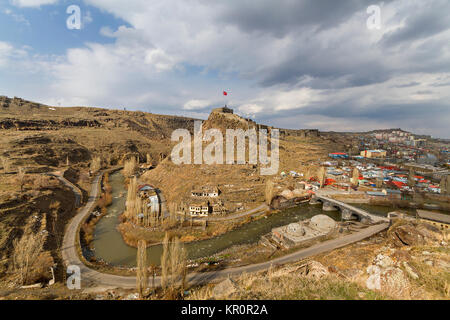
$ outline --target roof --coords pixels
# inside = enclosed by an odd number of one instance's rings
[[[434,221],[450,224],[450,215],[432,212],[431,211],[421,210],[418,209],[417,211],[417,215],[421,218]]]
[[[150,185],[147,184],[143,185],[138,186],[138,190],[141,191],[151,190],[155,189]]]
[[[399,181],[394,181],[390,182],[393,184],[398,188],[400,188],[407,185],[407,184],[404,183]]]
[[[386,194],[382,192],[376,192],[368,191],[367,194],[371,196],[386,196]]]

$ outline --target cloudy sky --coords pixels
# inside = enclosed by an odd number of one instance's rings
[[[240,114],[253,117],[259,122],[286,128],[319,128],[323,130],[352,131],[399,127],[415,132],[450,139],[450,0],[386,0],[382,2],[359,0],[226,0],[0,0],[0,94],[20,97],[57,106],[92,106],[149,111],[155,113],[184,115],[205,118],[211,109],[227,103]],[[81,29],[68,29],[66,23],[69,16],[66,9],[72,5],[79,6],[81,14]],[[367,20],[373,21],[373,11],[366,12],[370,5],[380,6],[380,28],[368,28]],[[230,92],[226,100],[222,94],[223,90]]]

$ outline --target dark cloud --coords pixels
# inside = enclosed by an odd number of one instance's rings
[[[436,1],[428,1],[426,6],[419,8],[413,8],[413,10],[406,12],[399,11],[397,15],[406,18],[404,26],[385,35],[381,42],[385,46],[396,46],[406,44],[407,45],[412,43],[412,41],[429,37],[447,30],[450,26],[450,20],[448,16],[450,9],[450,2],[446,0],[438,0]]]
[[[441,87],[450,86],[450,82],[446,82],[448,83],[436,83],[430,85],[433,87]]]
[[[318,30],[327,29],[334,27],[345,21],[357,11],[365,11],[369,5],[373,4],[373,0],[322,0],[318,1],[300,0],[279,0],[275,1],[271,0],[241,0],[237,1],[225,1],[219,18],[222,22],[235,25],[245,32],[259,32],[271,34],[277,37],[282,37],[301,27],[307,27],[312,26]]]
[[[431,94],[435,93],[434,92],[430,90],[419,90],[421,91],[417,91],[416,94],[426,95]]]
[[[387,120],[392,121],[401,121],[405,123],[412,119],[421,119],[424,121],[431,121],[431,119],[435,119],[437,114],[441,116],[440,121],[445,122],[449,120],[450,116],[448,112],[448,104],[442,102],[436,103],[421,103],[374,105],[366,107],[362,107],[354,101],[348,101],[348,103],[321,105],[316,105],[289,111],[290,117],[300,119],[304,116],[321,116],[339,119],[352,119],[355,121],[367,119],[379,121],[382,123]],[[260,118],[270,120],[269,116]],[[432,123],[427,122],[429,126]]]
[[[310,43],[307,47],[299,46],[297,50],[293,50],[292,56],[288,59],[265,69],[261,73],[261,79],[260,84],[267,87],[279,84],[297,84],[303,77],[313,78],[303,84],[316,89],[357,87],[382,82],[388,80],[392,71],[386,68],[383,61],[369,54],[360,54],[354,53],[351,47],[343,46],[328,50],[322,47],[320,43]]]
[[[396,88],[404,88],[416,86],[421,84],[421,83],[413,81],[413,82],[408,83],[394,86],[392,87]]]

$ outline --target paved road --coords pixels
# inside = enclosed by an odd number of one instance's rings
[[[102,273],[95,270],[91,269],[83,264],[78,256],[76,243],[77,239],[76,234],[79,226],[84,218],[89,215],[95,203],[99,190],[101,174],[95,177],[91,187],[90,196],[87,203],[71,221],[67,227],[63,242],[62,254],[63,260],[66,265],[76,265],[80,267],[82,282],[84,287],[88,286],[92,286],[112,288],[135,288],[137,279],[133,276],[120,276]],[[201,273],[188,273],[187,280],[189,284],[201,284],[220,280],[230,276],[235,276],[243,273],[259,271],[267,269],[272,265],[277,265],[297,261],[321,253],[345,246],[352,243],[362,240],[388,228],[389,223],[384,223],[369,227],[359,232],[336,239],[330,240],[273,260],[261,263],[211,272]],[[155,286],[160,286],[160,277],[155,277]],[[149,285],[151,280],[149,278]]]

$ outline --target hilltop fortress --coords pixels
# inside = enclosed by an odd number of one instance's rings
[[[238,128],[245,129],[254,128],[258,130],[262,129],[266,129],[270,133],[274,127],[261,124],[258,124],[254,121],[250,119],[244,118],[238,115],[234,114],[233,109],[226,107],[217,108],[213,109],[208,119],[208,124],[206,128],[204,125],[204,129],[213,128],[211,123],[217,124],[217,128],[220,128],[224,125],[219,123],[223,122],[227,122],[227,124],[234,123],[230,129]],[[303,138],[314,137],[319,137],[320,133],[318,129],[279,129],[280,137],[294,136]]]

